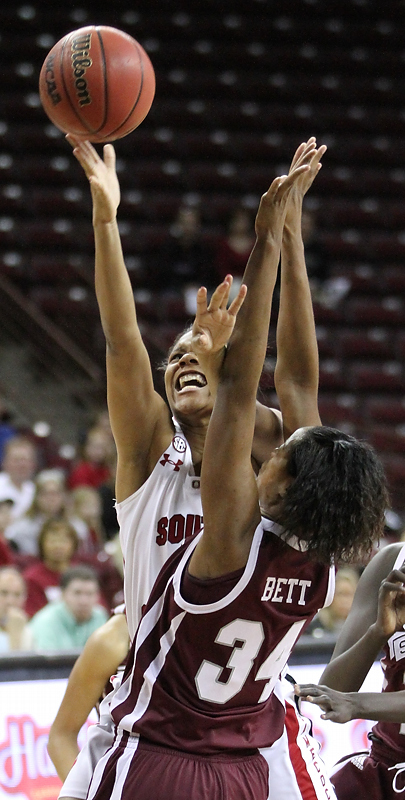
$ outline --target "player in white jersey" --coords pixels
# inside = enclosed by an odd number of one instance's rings
[[[117,187],[111,148],[106,149],[106,165],[101,162],[91,145],[81,145],[75,152],[91,180],[94,200],[99,303],[108,344],[107,357],[110,413],[117,442],[122,491],[117,490],[117,497],[125,496],[117,505],[125,560],[126,596],[131,598],[127,608],[131,634],[135,629],[141,606],[146,600],[157,571],[185,535],[197,529],[202,514],[198,488],[198,460],[201,456],[205,433],[204,426],[206,419],[202,410],[202,396],[207,402],[207,391],[197,357],[189,349],[190,336],[181,337],[170,354],[167,380],[168,396],[174,398],[172,405],[175,415],[181,418],[183,430],[176,428],[172,440],[159,455],[151,474],[147,475],[150,453],[146,442],[134,450],[144,452],[143,470],[138,467],[138,480],[146,475],[146,481],[129,495],[124,495],[134,488],[134,458],[128,451],[127,433],[131,433],[130,419],[142,412],[143,405],[134,402],[137,392],[131,372],[137,360],[131,350],[130,333],[136,321],[132,292],[128,293],[128,282],[117,240],[118,235],[112,220],[107,223],[106,216],[112,213]],[[295,253],[295,264],[302,268],[306,279],[305,265],[301,251],[300,221],[302,198],[313,179],[315,172],[304,190],[295,199],[285,223],[281,262],[287,271]],[[257,406],[257,434],[252,452],[259,464],[278,440],[279,432],[278,420],[272,411]],[[302,327],[292,347],[297,355],[300,351],[301,370],[309,369],[303,332],[306,322],[306,313],[299,314],[299,308],[309,302],[307,296],[302,303],[296,287],[295,308]],[[180,366],[182,381],[192,375],[202,385],[175,389]],[[144,351],[137,357],[146,371],[145,386],[150,386],[149,366],[146,362]],[[284,364],[285,380],[295,381],[287,358]],[[144,350],[139,334],[133,333],[132,348]],[[85,797],[86,792],[74,794],[69,792],[69,782],[64,786],[61,796]],[[122,304],[126,315],[109,313],[109,303],[118,308]],[[314,149],[314,140],[310,140],[296,153],[295,160],[303,154],[305,147]],[[283,369],[280,365],[277,383],[283,384]],[[142,531],[142,539],[135,537],[135,530]],[[155,426],[161,434],[163,422]],[[116,275],[116,280],[109,279],[109,272]],[[143,428],[141,421],[137,427],[137,434]],[[170,500],[166,503],[166,491],[170,493]],[[291,318],[283,321],[286,328]],[[105,197],[101,197],[103,181]],[[123,409],[123,421],[119,418]]]
[[[162,567],[169,557],[187,537],[199,531],[202,525],[202,512],[200,488],[200,477],[195,474],[193,467],[191,449],[181,429],[175,422],[175,434],[143,486],[136,492],[117,505],[117,515],[120,528],[120,537],[126,565],[125,574],[125,594],[128,599],[127,612],[128,629],[132,641],[139,622],[142,607],[148,598],[154,582]]]

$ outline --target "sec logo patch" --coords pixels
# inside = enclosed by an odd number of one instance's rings
[[[173,439],[173,446],[176,451],[180,453],[184,453],[186,449],[187,445],[186,440],[182,437],[178,435],[176,435]]]

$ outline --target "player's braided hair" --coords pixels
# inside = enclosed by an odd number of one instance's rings
[[[388,502],[385,476],[381,462],[371,446],[335,429],[327,427],[313,427],[304,432],[302,436],[287,446],[288,459],[287,470],[294,479],[287,489],[283,502],[281,523],[290,534],[306,540],[309,552],[324,563],[360,560],[371,551],[373,542],[381,536],[384,525],[384,515]]]

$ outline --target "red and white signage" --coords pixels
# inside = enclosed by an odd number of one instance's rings
[[[65,690],[66,680],[39,680],[30,682],[0,682],[0,800],[57,800],[61,784],[47,751],[47,742],[50,727],[59,707]],[[329,772],[342,756],[368,748],[367,733],[374,723],[362,720],[355,720],[344,725],[339,725],[320,719],[321,710],[312,704],[303,703],[303,713],[312,719],[314,735],[322,745],[321,755]],[[291,667],[291,672],[298,683],[317,683],[324,668],[321,664]],[[363,687],[365,691],[380,691],[382,684],[382,669],[375,663]],[[96,722],[96,715],[94,711],[79,734],[79,746],[83,745],[86,738],[88,725]]]
[[[57,800],[61,784],[47,751],[47,746],[49,730],[65,691],[66,680],[41,680],[29,682],[10,682],[0,683],[0,800]],[[90,719],[80,732],[79,744],[83,745]],[[91,721],[96,721],[96,716],[92,714]]]

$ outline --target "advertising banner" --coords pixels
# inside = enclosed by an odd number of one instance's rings
[[[49,729],[60,705],[66,685],[66,680],[39,680],[28,682],[0,682],[0,800],[57,800],[61,784],[47,751]],[[320,719],[321,711],[315,706],[304,702],[302,712],[313,720],[313,734],[322,745],[321,755],[329,772],[341,756],[368,748],[367,734],[373,723],[362,720],[355,720],[340,726]],[[298,683],[317,683],[323,670],[323,665],[294,666],[290,671]],[[382,681],[382,672],[379,664],[375,663],[363,687],[364,691],[381,691]],[[79,734],[79,747],[83,746],[86,739],[88,726],[98,720],[94,710]]]
[[[47,751],[47,745],[49,730],[61,702],[66,686],[66,680],[40,680],[29,682],[0,682],[0,800],[57,800],[61,784]],[[94,712],[80,733],[78,745],[82,746],[86,738],[88,724],[97,720]]]

